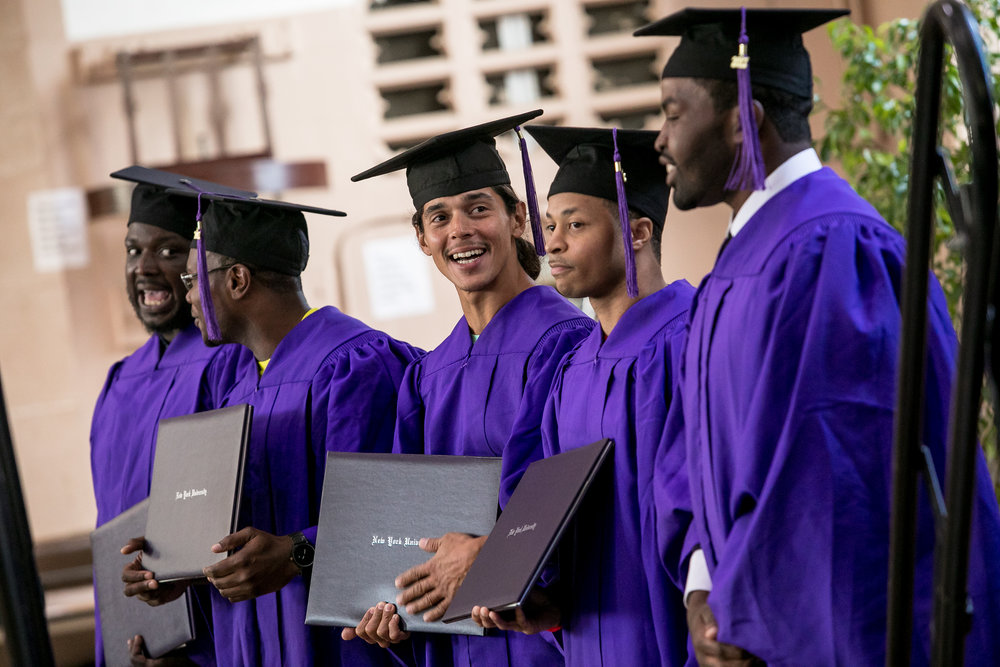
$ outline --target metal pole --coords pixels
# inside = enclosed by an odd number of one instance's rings
[[[902,294],[902,322],[894,431],[893,490],[891,513],[887,625],[887,666],[910,665],[913,619],[913,589],[921,436],[923,429],[923,405],[926,353],[927,291],[933,208],[933,175],[938,119],[942,44],[939,40],[922,41],[918,83],[917,109],[914,120],[908,212],[907,245]]]
[[[966,601],[972,511],[976,486],[977,437],[985,354],[986,326],[994,235],[997,218],[998,168],[997,138],[991,91],[991,76],[973,16],[963,4],[949,0],[931,8],[937,22],[954,48],[963,89],[966,120],[972,157],[972,178],[969,202],[970,220],[961,340],[957,377],[953,393],[947,466],[946,503],[948,513],[943,532],[944,540],[936,543],[935,564],[935,609],[933,625],[932,659],[936,665],[962,666],[964,658],[964,640],[971,620]]]

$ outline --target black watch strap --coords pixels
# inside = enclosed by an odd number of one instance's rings
[[[303,534],[302,532],[298,532],[291,535],[292,541],[292,547],[290,556],[290,560],[303,572],[310,570],[313,564],[314,556],[314,547]]]

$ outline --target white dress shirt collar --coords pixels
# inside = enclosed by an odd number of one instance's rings
[[[764,204],[784,189],[799,179],[822,168],[822,164],[814,149],[808,148],[789,158],[770,174],[766,177],[764,190],[754,191],[730,220],[727,232],[729,236],[735,236]]]

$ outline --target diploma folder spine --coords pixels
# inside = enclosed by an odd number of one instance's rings
[[[533,462],[525,472],[442,619],[447,624],[470,618],[473,605],[483,605],[494,611],[505,611],[522,606],[597,479],[613,448],[613,441],[606,439]]]
[[[243,404],[163,420],[159,423],[146,530],[146,548],[143,554],[144,566],[155,574],[157,580],[163,582],[201,579],[203,568],[223,560],[228,554],[211,552],[211,546],[224,536],[235,532],[239,516],[246,455],[250,435],[253,407]]]

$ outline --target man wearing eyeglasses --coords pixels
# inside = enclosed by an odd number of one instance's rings
[[[113,175],[131,180],[142,178],[133,191],[126,238],[126,293],[138,319],[151,335],[143,346],[112,366],[96,404],[90,435],[92,476],[100,526],[148,496],[159,420],[215,408],[241,369],[254,362],[251,353],[237,345],[207,348],[189,312],[180,275],[184,271],[195,224],[195,200],[166,194],[157,176],[174,177],[151,170],[135,172],[124,170]],[[184,655],[200,663],[212,663],[210,642],[201,642],[206,648],[188,647]],[[98,666],[104,664],[105,654],[97,617],[96,656]],[[134,654],[142,655],[141,641],[131,648]]]
[[[405,366],[421,352],[331,307],[310,308],[302,289],[301,277],[309,256],[308,227],[302,211],[336,216],[340,212],[283,202],[211,195],[200,197],[203,208],[197,247],[191,250],[183,282],[189,289],[185,296],[205,341],[240,343],[257,359],[253,367],[245,368],[225,399],[228,404],[251,404],[255,410],[247,449],[238,531],[204,548],[231,555],[203,571],[212,587],[212,620],[216,662],[220,667],[262,665],[389,665],[393,658],[378,648],[355,642],[343,642],[337,629],[305,625],[307,585],[311,572],[327,451],[390,452],[395,424],[396,397]],[[138,559],[123,574],[126,594],[153,603],[160,595],[160,584]],[[142,544],[132,541],[125,551],[138,551]]]

